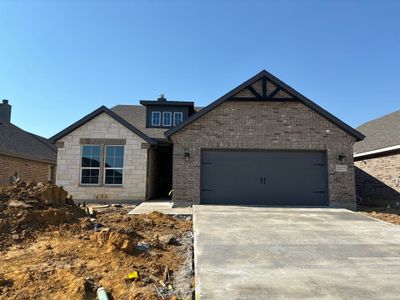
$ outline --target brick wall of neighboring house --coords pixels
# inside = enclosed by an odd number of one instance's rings
[[[355,169],[356,179],[356,184],[357,194],[366,205],[375,205],[379,206],[384,205],[391,205],[400,203],[400,153],[391,153],[390,155],[360,160],[355,162],[356,170]]]
[[[10,184],[13,176],[17,173],[19,178],[26,181],[31,180],[38,182],[47,182],[49,178],[49,163],[41,162],[20,158],[10,156],[0,155],[0,185],[5,185]]]
[[[170,137],[174,143],[173,152],[173,199],[177,204],[185,202],[200,203],[200,153],[202,148],[269,149],[316,150],[326,150],[328,163],[328,178],[330,206],[355,209],[356,205],[353,154],[353,146],[355,139],[334,124],[301,103],[293,101],[269,102],[233,101],[227,101],[185,127]],[[342,173],[335,172],[339,154],[347,155],[347,173]],[[184,155],[188,151],[191,157],[186,161]]]
[[[142,149],[142,145],[145,141],[115,120],[106,114],[102,113],[96,117],[57,141],[57,144],[64,145],[58,148],[56,183],[63,186],[67,191],[73,195],[74,199],[83,200],[103,199],[124,200],[141,200],[145,198],[146,188],[147,156],[147,149]],[[105,186],[101,184],[98,186],[84,186],[80,185],[81,160],[81,139],[119,139],[126,140],[124,156],[124,163],[123,186]]]

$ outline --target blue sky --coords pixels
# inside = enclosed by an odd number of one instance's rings
[[[168,99],[195,101],[197,105],[207,105],[261,70],[267,70],[350,125],[355,126],[374,118],[400,109],[400,1],[296,1],[183,1],[76,1],[14,1],[2,0],[0,4],[0,99],[7,98],[13,106],[12,122],[28,131],[48,137],[56,133],[101,105],[137,104],[140,99],[153,99],[163,92]]]

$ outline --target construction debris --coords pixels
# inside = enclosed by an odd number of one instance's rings
[[[157,283],[159,280],[157,277],[151,274],[149,277],[149,279],[155,283]]]
[[[153,284],[153,286],[155,289],[158,295],[163,299],[165,299],[165,298],[157,287],[157,286]]]
[[[167,265],[164,270],[163,276],[163,280],[166,282],[169,281],[169,269]]]
[[[166,285],[163,280],[160,280],[158,281],[161,286],[165,288],[166,286]]]
[[[109,298],[107,293],[104,287],[101,287],[97,289],[97,296],[99,300],[108,300]]]
[[[133,271],[135,272],[130,272],[132,273],[128,274],[128,279],[131,280],[139,279],[139,275],[138,271]]]
[[[192,225],[191,220],[182,219],[156,212],[144,215],[126,215],[132,207],[106,206],[91,210],[96,219],[88,217],[85,210],[73,204],[72,199],[64,194],[61,187],[44,184],[24,183],[20,181],[13,186],[0,189],[0,232],[1,236],[0,259],[0,299],[96,299],[99,293],[113,299],[190,299],[193,292],[192,249]]]
[[[157,239],[164,245],[179,245],[179,241],[171,234],[167,234],[169,235],[162,236]]]

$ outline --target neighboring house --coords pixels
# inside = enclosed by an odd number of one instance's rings
[[[214,102],[197,112],[193,102],[169,101],[162,97],[156,101],[141,101],[142,106],[132,105],[115,106],[111,110],[103,106],[54,136],[52,140],[58,144],[57,184],[62,185],[78,199],[150,199],[167,197],[169,190],[173,189],[172,199],[176,205],[199,204],[285,205],[308,206],[324,206],[356,208],[353,159],[353,144],[365,137],[266,71],[262,71]]]
[[[356,180],[357,194],[362,202],[371,205],[400,205],[400,110],[368,122],[356,128],[366,136],[365,140],[356,143],[354,149],[354,157],[356,169]]]
[[[47,139],[25,131],[16,126],[11,123],[11,105],[9,105],[8,100],[3,100],[0,104],[0,185],[10,184],[16,178],[20,178],[23,180],[30,180],[38,182],[43,182],[52,181],[57,158],[56,147]]]

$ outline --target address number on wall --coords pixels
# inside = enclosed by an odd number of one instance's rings
[[[347,165],[336,165],[336,172],[347,172]]]

